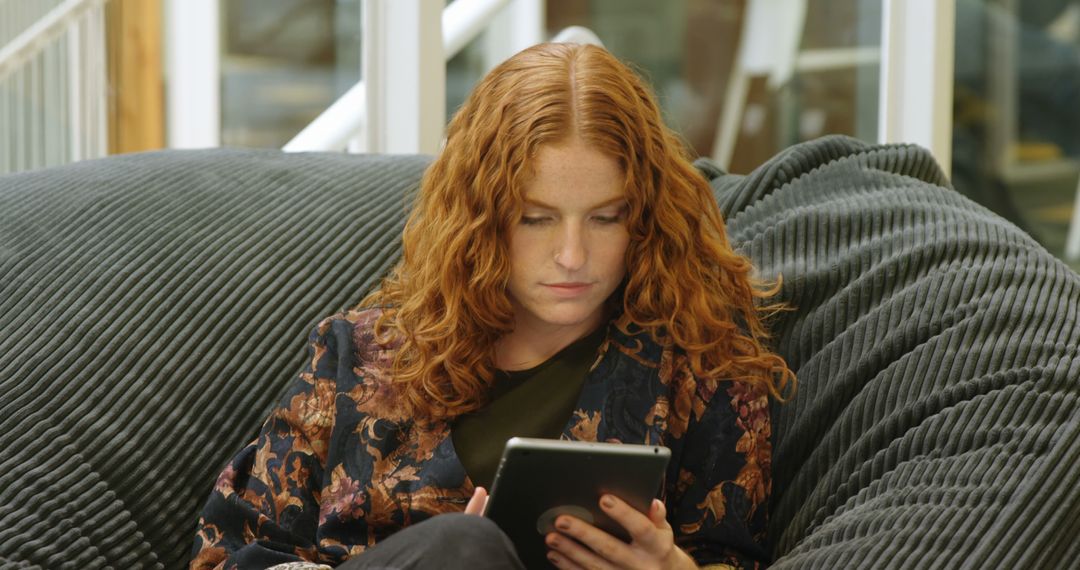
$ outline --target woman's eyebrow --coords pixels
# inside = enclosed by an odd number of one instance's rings
[[[544,209],[553,210],[559,210],[558,206],[549,204],[539,200],[526,198],[524,202],[529,205]],[[602,202],[588,208],[589,211],[603,208],[617,203],[626,201],[625,197],[620,196]]]

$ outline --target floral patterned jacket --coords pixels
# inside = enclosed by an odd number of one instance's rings
[[[323,320],[309,336],[309,363],[265,422],[257,438],[232,459],[218,479],[198,521],[191,568],[264,568],[285,562],[306,560],[333,566],[360,554],[399,529],[442,513],[462,511],[475,488],[454,451],[448,422],[419,423],[401,414],[386,374],[394,354],[375,342],[372,328],[379,310],[369,309],[336,315]],[[763,547],[770,485],[770,430],[767,395],[739,382],[695,379],[682,352],[640,331],[627,335],[611,324],[586,379],[578,404],[561,437],[568,439],[665,445],[673,451],[663,494],[677,543],[702,564],[728,564],[741,568],[764,567],[767,555]]]

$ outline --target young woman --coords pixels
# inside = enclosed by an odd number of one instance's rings
[[[356,309],[321,321],[310,337],[310,362],[251,443],[221,473],[198,524],[192,568],[262,568],[303,561],[346,568],[429,567],[521,567],[504,535],[479,514],[506,438],[520,436],[664,445],[673,451],[662,499],[643,515],[610,495],[599,505],[630,532],[632,543],[626,544],[578,519],[563,515],[546,539],[551,563],[560,568],[691,568],[709,563],[755,568],[768,560],[763,545],[770,483],[769,400],[794,387],[794,377],[781,358],[766,349],[763,300],[772,293],[752,280],[750,262],[730,249],[720,213],[706,181],[691,165],[679,140],[663,124],[653,96],[639,77],[600,47],[547,43],[525,50],[497,67],[481,81],[449,126],[446,146],[427,171],[403,236],[403,258],[388,279]]]

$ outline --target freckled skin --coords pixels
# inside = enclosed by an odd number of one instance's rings
[[[498,365],[508,369],[521,368],[543,360],[571,342],[593,330],[605,319],[604,304],[626,274],[625,255],[629,240],[626,224],[626,205],[623,187],[624,175],[616,159],[600,152],[577,138],[540,148],[534,164],[535,175],[526,183],[523,216],[511,229],[509,251],[511,267],[509,291],[515,312],[515,330],[501,340],[497,352]]]

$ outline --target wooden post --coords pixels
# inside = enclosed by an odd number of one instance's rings
[[[159,149],[164,147],[164,102],[162,49],[161,0],[113,0],[107,4],[106,22],[108,51],[109,97],[109,153],[114,154]]]

